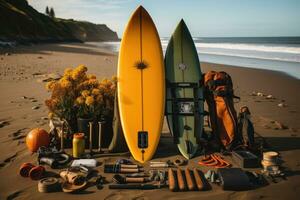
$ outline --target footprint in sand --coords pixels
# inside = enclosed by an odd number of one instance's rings
[[[7,200],[11,200],[15,199],[20,196],[21,193],[23,193],[23,190],[21,190],[19,191],[13,192],[13,193],[7,196]]]
[[[10,134],[9,133],[9,137],[12,137],[12,140],[18,140],[23,138],[27,136],[26,135],[25,130],[29,128],[21,128],[23,129],[18,129],[18,130]]]
[[[1,128],[10,124],[8,121],[4,120],[0,120],[0,128]]]
[[[8,164],[14,161],[14,160],[17,156],[17,153],[16,153],[12,155],[3,160],[4,161],[0,163],[0,169],[4,167]]]
[[[258,121],[261,126],[262,126],[266,129],[281,130],[285,130],[290,128],[286,125],[278,121],[270,119],[263,117],[259,117],[259,121]]]

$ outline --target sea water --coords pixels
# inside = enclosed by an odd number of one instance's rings
[[[272,70],[283,72],[300,80],[300,37],[255,37],[211,38],[195,37],[194,40],[197,51],[201,62],[206,62],[236,66]],[[100,43],[96,43],[98,46],[106,48],[115,52],[119,51],[120,42],[102,42]],[[163,50],[165,52],[169,40],[166,36],[161,39]]]

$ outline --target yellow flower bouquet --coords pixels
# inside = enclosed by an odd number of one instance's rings
[[[75,123],[77,118],[90,118],[88,119],[113,118],[113,113],[114,95],[115,95],[117,79],[113,76],[111,80],[105,79],[98,81],[95,75],[87,75],[87,69],[84,65],[80,65],[74,69],[68,68],[64,71],[64,74],[59,81],[52,81],[47,83],[46,88],[51,94],[51,98],[46,100],[45,103],[49,110],[49,114],[66,120],[71,126],[72,122]]]

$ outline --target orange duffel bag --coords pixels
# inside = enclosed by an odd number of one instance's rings
[[[234,103],[233,99],[238,97],[234,95],[232,79],[231,79],[230,75],[225,72],[221,72],[209,71],[204,76],[204,82],[205,90],[204,95],[208,106],[209,114],[209,119],[210,125],[212,129],[212,133],[217,142],[223,147],[227,150],[232,149],[236,144],[236,140],[239,140],[237,124],[237,114],[234,107]]]

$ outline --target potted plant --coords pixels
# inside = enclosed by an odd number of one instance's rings
[[[63,76],[60,80],[47,83],[46,87],[48,91],[52,92],[51,97],[45,101],[47,107],[48,107],[50,116],[58,117],[67,121],[72,130],[73,133],[80,131],[85,133],[88,137],[89,130],[88,126],[89,122],[93,122],[94,126],[93,136],[98,136],[97,122],[102,119],[106,122],[103,127],[103,140],[104,142],[112,138],[111,123],[113,116],[113,106],[117,80],[114,76],[112,80],[104,79],[102,81],[98,81],[95,75],[87,75],[87,69],[84,65],[80,65],[74,69],[66,69]]]

